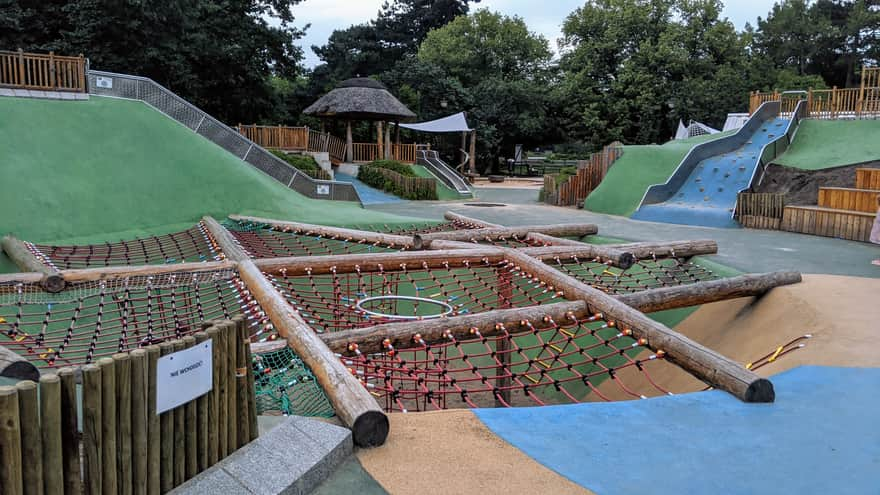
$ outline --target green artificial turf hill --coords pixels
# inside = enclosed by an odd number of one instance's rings
[[[11,233],[24,240],[38,241],[97,242],[177,230],[191,226],[206,214],[219,219],[232,212],[331,225],[410,223],[413,219],[364,210],[356,203],[315,200],[305,198],[142,102],[94,97],[87,101],[63,101],[0,97],[0,154],[2,185],[0,204],[3,214],[0,233]]]
[[[856,120],[852,121],[840,120],[829,121],[808,119],[801,122],[790,148],[773,162],[778,164],[799,169],[814,170],[854,164],[880,159],[880,145],[877,140],[880,135],[880,120]]]
[[[601,183],[585,200],[584,208],[591,211],[616,215],[629,216],[636,211],[645,192],[651,185],[665,183],[692,147],[697,144],[729,135],[736,131],[730,131],[711,135],[699,136],[682,140],[674,140],[661,145],[625,145],[623,154],[613,165]]]

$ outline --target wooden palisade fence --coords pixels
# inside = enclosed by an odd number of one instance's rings
[[[115,355],[81,367],[82,395],[81,409],[77,402],[77,370],[71,367],[59,370],[57,374],[44,374],[38,382],[23,381],[14,386],[0,387],[0,493],[5,495],[79,493],[159,494],[167,492],[215,464],[257,436],[257,421],[249,341],[244,318],[240,316],[231,321],[218,321],[191,336]],[[162,356],[201,344],[209,339],[213,342],[213,386],[210,392],[176,408],[156,415],[157,361]]]
[[[86,92],[86,60],[81,54],[77,57],[63,56],[57,56],[52,52],[45,54],[26,53],[21,50],[16,52],[8,51],[0,51],[0,87],[5,87],[38,90]]]
[[[782,98],[788,95],[777,92],[754,92],[750,93],[749,114],[753,113],[762,104],[768,101],[783,101],[783,107],[780,113],[784,115],[791,112],[799,99],[802,97],[807,100],[806,117],[818,119],[861,118],[875,118],[880,116],[880,67],[863,67],[859,87],[849,88],[836,88],[820,90],[809,89],[798,95],[792,94],[798,98]]]
[[[578,162],[578,169],[576,175],[570,176],[564,182],[558,183],[555,175],[544,175],[544,203],[560,206],[571,206],[581,204],[586,198],[601,182],[614,162],[622,155],[623,151],[622,143],[615,142],[606,146],[599,152],[593,153],[588,161]]]
[[[381,187],[362,175],[379,174],[386,180],[394,184],[394,191],[388,191],[404,198],[413,199],[435,200],[438,199],[436,190],[437,186],[437,182],[435,178],[412,177],[406,176],[392,170],[376,166],[366,164],[361,166],[359,177],[375,187],[379,187],[387,191],[389,188]]]
[[[785,206],[785,194],[781,193],[754,193],[742,192],[738,194],[736,210],[736,218],[745,228],[766,229],[779,229]]]

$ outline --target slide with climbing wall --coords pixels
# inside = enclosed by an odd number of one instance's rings
[[[639,208],[631,217],[637,220],[727,228],[739,227],[733,218],[738,192],[748,188],[759,164],[764,146],[786,133],[792,121],[779,116],[779,102],[770,102],[761,107],[738,133],[727,137],[695,146],[682,161],[680,165],[665,184],[655,185],[648,189]]]

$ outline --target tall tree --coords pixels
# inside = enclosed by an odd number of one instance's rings
[[[40,51],[51,49],[66,53],[82,53],[89,57],[92,68],[147,76],[166,86],[218,117],[229,122],[251,122],[271,117],[278,102],[270,78],[275,75],[294,79],[301,69],[302,51],[294,43],[304,32],[292,26],[294,20],[292,8],[302,0],[93,0],[63,1],[51,0],[44,2],[14,1],[24,13],[18,24],[20,29],[0,32],[0,45]],[[269,18],[275,18],[277,25],[269,24]]]
[[[351,77],[377,75],[391,68],[406,55],[415,53],[429,31],[443,26],[458,16],[467,14],[471,2],[476,3],[480,0],[386,0],[374,20],[333,32],[325,45],[311,47],[324,63],[315,69],[316,81],[326,90],[335,83]]]

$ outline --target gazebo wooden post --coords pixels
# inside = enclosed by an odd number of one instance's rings
[[[346,125],[346,163],[353,163],[353,144],[352,133],[351,120],[347,118]]]
[[[385,134],[384,138],[385,142],[385,159],[399,159],[399,157],[395,157],[393,148],[391,142],[391,127],[390,123],[386,123],[385,128]]]
[[[461,142],[460,153],[462,170],[464,173],[465,156],[468,155],[467,148],[467,131],[463,131],[461,135]]]
[[[475,162],[476,146],[475,147],[476,139],[476,131],[475,129],[471,131],[471,133],[469,164],[470,174],[475,176],[476,174]]]
[[[385,154],[383,138],[383,122],[380,120],[376,122],[376,135],[378,150],[376,155],[377,159],[385,158]]]
[[[395,121],[395,141],[398,146],[400,145],[400,126],[399,121]]]

